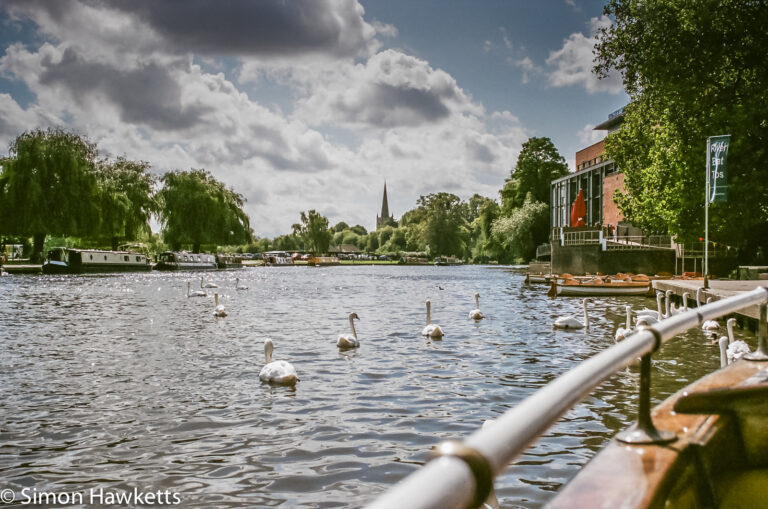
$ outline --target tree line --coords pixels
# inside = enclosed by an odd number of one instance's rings
[[[176,250],[187,244],[197,253],[203,244],[246,244],[254,239],[248,217],[243,210],[244,198],[202,169],[168,172],[159,178],[150,173],[150,163],[119,157],[115,161],[100,157],[96,145],[83,136],[59,128],[21,133],[10,146],[9,156],[0,160],[0,233],[4,238],[33,238],[31,258],[42,261],[44,243],[47,236],[74,237],[110,246],[115,250],[121,241],[148,240],[152,237],[150,221],[153,216],[160,222],[164,242]]]

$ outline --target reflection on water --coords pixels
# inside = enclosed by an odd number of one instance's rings
[[[193,273],[90,276],[12,276],[0,278],[0,372],[0,472],[6,488],[72,493],[92,489],[178,492],[185,507],[360,507],[421,465],[431,446],[441,440],[466,436],[580,361],[613,344],[613,330],[624,321],[624,305],[653,306],[649,298],[595,298],[590,305],[590,332],[553,331],[551,324],[559,315],[581,313],[580,299],[547,299],[544,287],[525,287],[520,271],[481,267],[428,267],[358,266],[318,268],[295,267],[247,269],[209,273],[230,316],[220,320],[213,316],[213,298],[186,298],[186,283],[197,279]],[[631,367],[613,377],[583,403],[572,410],[497,480],[496,490],[502,506],[539,507],[615,433],[634,419],[637,370]],[[655,403],[718,365],[717,348],[694,330],[657,353],[653,375]],[[264,361],[263,340],[270,337],[276,345],[274,357],[294,363],[301,379],[295,389],[261,384],[257,376]],[[360,349],[341,351],[335,346],[338,334],[348,332],[348,312],[357,311]],[[432,301],[432,319],[447,332],[442,341],[421,337],[427,296]],[[477,290],[486,319],[475,323],[467,318]],[[235,277],[251,290],[235,291]]]

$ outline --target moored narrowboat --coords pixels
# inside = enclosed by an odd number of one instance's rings
[[[223,269],[242,268],[242,259],[239,255],[229,254],[224,254],[220,253],[216,255],[216,262],[219,269]]]
[[[43,274],[52,274],[91,273],[118,272],[147,271],[151,270],[151,264],[147,254],[133,251],[113,251],[78,249],[59,247],[50,250],[42,267]]]
[[[171,271],[180,270],[210,270],[217,269],[218,267],[215,255],[204,253],[191,253],[184,251],[179,252],[165,251],[159,255],[158,262],[155,266],[155,270],[167,270]]]

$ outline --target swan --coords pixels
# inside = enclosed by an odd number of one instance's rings
[[[225,308],[222,304],[219,304],[219,297],[218,293],[214,293],[215,305],[214,316],[219,317],[225,317],[227,316],[227,312]]]
[[[249,288],[248,286],[242,285],[239,284],[239,278],[236,278],[236,290],[248,290]]]
[[[272,353],[274,349],[274,345],[271,339],[265,339],[264,346],[266,362],[259,374],[260,380],[264,382],[285,385],[294,385],[299,379],[296,370],[293,365],[284,360],[272,361]]]
[[[201,290],[195,290],[193,293],[191,290],[191,284],[188,280],[187,285],[187,297],[206,297],[207,293]]]
[[[691,294],[688,292],[683,292],[682,296],[682,300],[683,304],[681,308],[677,308],[673,303],[671,306],[671,311],[672,315],[679,314],[688,311],[688,298]]]
[[[626,312],[626,319],[624,327],[619,326],[616,331],[615,336],[615,340],[619,341],[626,338],[632,332],[631,325],[631,308],[630,304],[625,306]]]
[[[703,292],[703,287],[698,287],[696,290],[696,301],[697,307],[700,306],[703,301],[701,296]]]
[[[572,316],[560,317],[553,323],[553,327],[565,329],[575,329],[582,328],[589,329],[589,318],[587,308],[587,302],[592,300],[588,298],[584,298],[582,302],[583,306],[584,321],[583,323],[574,317]]]
[[[480,311],[479,306],[479,293],[475,293],[474,295],[476,304],[476,309],[471,310],[469,313],[469,319],[480,320],[484,318],[484,314]]]
[[[359,321],[359,316],[354,312],[349,314],[349,321],[352,333],[350,334],[341,334],[338,336],[337,345],[340,348],[354,348],[359,347],[360,344],[358,340],[353,320],[358,319]]]
[[[656,292],[657,310],[652,310],[647,308],[640,310],[635,313],[637,317],[644,316],[649,316],[658,320],[663,319],[664,315],[661,302],[663,298],[663,292]]]
[[[720,327],[719,323],[717,321],[713,320],[707,320],[702,323],[701,329],[706,333],[715,333]]]
[[[736,322],[736,318],[729,318],[726,323],[727,335],[720,338],[721,360],[721,367],[723,360],[723,354],[725,352],[726,359],[726,364],[731,364],[745,355],[751,353],[751,350],[748,344],[743,340],[735,340],[733,329]],[[725,351],[723,352],[723,339],[727,339]]]
[[[202,275],[200,278],[200,287],[203,288],[219,288],[217,287],[219,286],[214,283],[204,283]]]
[[[430,314],[431,304],[429,298],[426,301],[426,325],[422,331],[422,335],[425,336],[435,338],[440,338],[444,336],[444,332],[440,326],[436,324],[431,324]]]

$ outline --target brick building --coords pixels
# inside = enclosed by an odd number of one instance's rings
[[[624,219],[613,200],[613,196],[616,191],[623,188],[624,176],[618,169],[613,161],[605,158],[603,140],[596,143],[577,152],[575,157],[576,171],[551,182],[551,228],[570,226],[570,210],[579,190],[583,191],[587,207],[586,224],[590,226],[611,225],[616,226]],[[605,131],[609,134],[619,129],[623,116],[623,111],[619,110],[609,115],[609,119],[594,128],[596,130]]]

